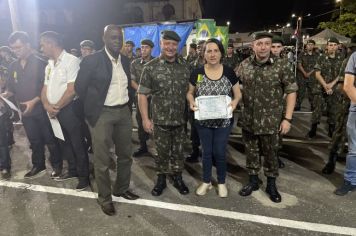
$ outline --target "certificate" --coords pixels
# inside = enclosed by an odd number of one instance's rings
[[[232,118],[232,107],[228,105],[231,103],[231,97],[230,97],[226,95],[221,95],[217,96],[200,96],[194,99],[197,106],[197,110],[194,113],[195,119],[199,120],[218,119],[225,119]]]

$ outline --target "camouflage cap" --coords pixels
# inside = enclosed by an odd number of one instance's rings
[[[277,35],[274,35],[272,39],[272,44],[275,43],[279,43],[283,45],[285,44],[283,39],[281,39],[283,38]]]
[[[161,32],[161,37],[162,39],[171,40],[178,42],[182,41],[181,40],[180,36],[174,31],[170,30],[165,30]]]
[[[125,44],[129,44],[133,46],[131,47],[135,47],[135,45],[133,41],[129,40],[125,42]]]
[[[339,40],[335,37],[331,37],[327,40],[328,44],[330,41],[330,43],[334,43],[339,44]]]
[[[89,40],[85,40],[80,43],[80,47],[88,47],[94,49],[95,47],[95,45],[93,41]]]
[[[308,41],[307,39],[307,44],[314,44],[315,46],[316,42],[314,40],[310,39]]]
[[[141,41],[141,45],[147,45],[151,47],[152,49],[154,47],[154,43],[149,39],[144,39]]]
[[[258,40],[264,38],[271,38],[271,39],[273,38],[273,34],[270,33],[265,31],[261,31],[253,33],[253,38],[254,40]]]

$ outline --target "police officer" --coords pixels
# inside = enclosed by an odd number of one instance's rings
[[[312,125],[310,130],[307,135],[310,139],[316,136],[317,125],[319,124],[322,113],[322,101],[325,100],[328,119],[326,120],[329,125],[329,129],[328,136],[331,137],[335,129],[336,110],[337,96],[335,92],[337,81],[338,83],[338,75],[343,59],[337,52],[339,41],[334,37],[328,39],[327,44],[327,53],[319,57],[315,66],[314,65],[315,72],[315,76],[318,82],[320,88],[314,96],[314,108],[312,116]]]
[[[146,64],[143,71],[138,91],[139,106],[145,131],[149,133],[153,133],[157,150],[156,165],[158,177],[156,184],[151,192],[153,196],[160,196],[166,187],[166,174],[171,175],[173,179],[173,186],[178,190],[180,194],[188,194],[189,190],[183,181],[182,176],[184,159],[183,154],[183,145],[185,138],[185,132],[186,116],[185,118],[186,105],[185,94],[187,93],[190,70],[184,59],[177,54],[178,43],[182,40],[176,32],[167,30],[162,32],[160,41],[161,51],[161,55]],[[152,95],[152,118],[149,118],[148,111],[147,96]]]
[[[308,97],[310,105],[312,110],[314,109],[313,98],[313,94],[317,93],[321,90],[316,86],[315,74],[314,67],[316,63],[319,56],[315,51],[315,41],[311,39],[306,42],[306,51],[300,54],[297,60],[297,65],[298,71],[297,78],[298,86],[297,101],[295,111],[299,111],[301,107],[302,102],[306,92],[308,93]]]
[[[131,86],[136,92],[139,85],[142,72],[145,64],[154,58],[151,55],[154,44],[151,40],[147,39],[141,40],[141,58],[138,58],[132,61],[130,68],[131,76]],[[147,144],[146,142],[149,138],[149,133],[145,132],[142,125],[142,120],[141,116],[136,99],[136,107],[137,109],[136,114],[136,118],[138,126],[138,135],[140,146],[133,154],[134,157],[140,157],[148,152]],[[150,103],[150,98],[148,98],[148,107]]]
[[[264,155],[264,161],[263,165],[265,174],[267,177],[267,184],[266,191],[272,201],[278,203],[282,200],[275,183],[278,172],[277,150],[278,144],[278,133],[285,134],[290,130],[292,118],[296,97],[297,85],[293,73],[282,60],[275,61],[271,56],[272,34],[265,32],[259,32],[254,35],[253,47],[254,55],[248,58],[241,63],[237,71],[243,85],[242,100],[243,98],[242,115],[242,134],[245,145],[247,166],[249,177],[249,183],[242,188],[239,193],[242,196],[248,196],[254,191],[259,190],[259,181],[258,174],[261,168],[260,155]],[[283,104],[284,94],[286,94],[286,109],[284,117],[283,114]]]

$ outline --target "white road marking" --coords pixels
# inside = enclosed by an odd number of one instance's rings
[[[124,203],[158,208],[176,211],[219,217],[243,221],[253,222],[263,224],[310,231],[326,233],[330,233],[346,235],[356,235],[356,228],[347,227],[323,224],[300,221],[291,220],[279,218],[263,216],[223,210],[209,208],[189,205],[169,203],[144,199],[139,199],[135,201],[131,201],[120,198],[114,197],[112,201]],[[69,189],[46,186],[26,184],[27,183],[4,181],[0,181],[0,186],[19,189],[24,189],[32,191],[56,194],[94,199],[97,199],[97,194],[92,192],[85,191],[79,192],[75,190]]]

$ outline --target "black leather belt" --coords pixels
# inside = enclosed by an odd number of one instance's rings
[[[113,106],[108,106],[104,105],[105,108],[115,109],[119,108],[123,108],[129,104],[127,103],[123,104],[121,104]]]

